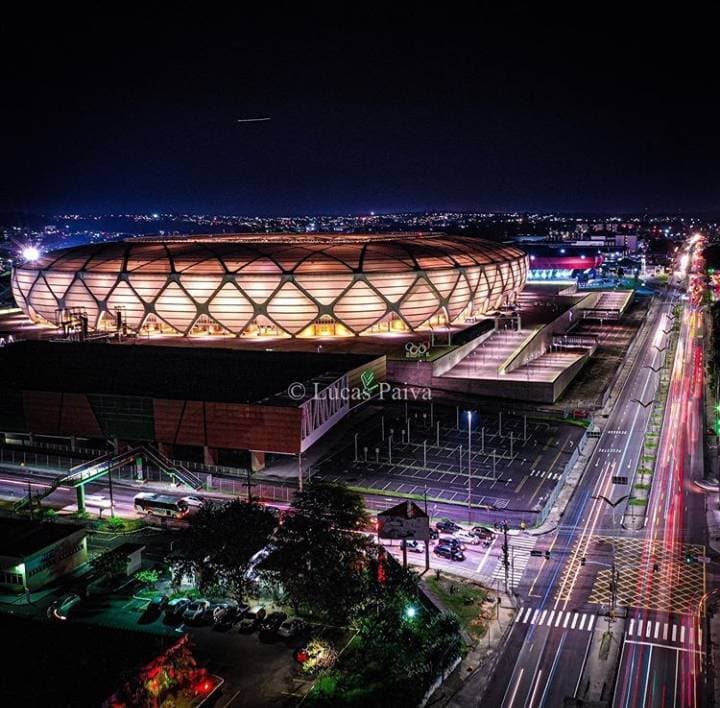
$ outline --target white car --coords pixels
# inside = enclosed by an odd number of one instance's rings
[[[189,623],[201,621],[209,610],[210,608],[210,601],[203,599],[198,599],[191,602],[185,609],[183,613],[183,620]]]
[[[187,597],[179,597],[171,600],[167,603],[166,610],[166,617],[177,617],[181,616],[185,609],[189,605],[190,601]]]
[[[476,535],[464,530],[460,530],[452,534],[452,538],[465,544],[475,545],[479,545],[481,543],[481,539]]]
[[[290,617],[283,621],[277,631],[278,636],[287,639],[293,638],[294,637],[305,629],[306,625],[303,619],[296,617]]]
[[[81,597],[76,594],[70,593],[59,598],[50,605],[47,611],[47,616],[52,619],[66,620],[69,613],[70,609],[81,601]]]

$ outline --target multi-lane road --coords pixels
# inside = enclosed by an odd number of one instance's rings
[[[506,661],[501,661],[483,704],[511,708],[536,708],[562,705],[565,698],[579,695],[594,632],[611,626],[622,637],[621,662],[613,703],[618,706],[673,705],[700,705],[699,665],[702,647],[702,626],[694,610],[704,590],[702,574],[693,560],[689,573],[683,565],[687,544],[703,545],[703,515],[695,516],[696,526],[684,522],[702,502],[689,485],[689,476],[701,474],[698,447],[702,445],[700,403],[702,396],[702,365],[698,328],[703,314],[689,302],[681,307],[682,319],[668,400],[645,525],[636,530],[623,527],[622,521],[636,468],[647,463],[648,449],[643,450],[649,415],[656,395],[672,327],[674,295],[668,295],[653,308],[634,362],[587,464],[585,475],[566,510],[559,528],[545,541],[551,558],[531,566],[521,587],[521,608],[505,649]],[[608,675],[604,698],[608,700],[614,679]],[[628,484],[614,484],[618,477],[628,477]],[[608,616],[616,605],[617,620]]]
[[[593,634],[611,628],[622,643],[617,681],[612,674],[606,676],[603,698],[618,706],[697,706],[703,704],[703,624],[698,605],[705,590],[705,573],[699,561],[704,551],[704,502],[691,480],[702,476],[702,311],[692,299],[682,301],[676,355],[666,371],[671,371],[669,392],[659,440],[645,448],[647,425],[662,372],[661,368],[673,327],[673,294],[654,307],[627,379],[605,423],[602,435],[587,463],[585,475],[563,517],[563,524],[546,540],[551,559],[525,575],[521,607],[505,650],[508,661],[502,661],[485,697],[484,704],[520,708],[561,706],[566,697],[581,696],[583,672],[593,657],[590,652]],[[625,476],[632,485],[635,470],[653,457],[657,454],[645,522],[625,529],[622,520],[631,486],[612,483]]]

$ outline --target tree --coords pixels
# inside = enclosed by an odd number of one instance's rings
[[[277,523],[276,517],[261,504],[237,499],[223,505],[205,505],[195,514],[189,517],[187,528],[181,532],[176,553],[177,559],[174,571],[176,578],[192,572],[198,580],[198,588],[203,589],[219,584],[229,593],[241,598],[247,589],[248,583],[246,576],[250,560],[259,550],[268,545],[270,537]]]
[[[303,607],[337,622],[344,622],[351,614],[353,609],[362,598],[366,584],[366,553],[370,542],[364,535],[334,528],[328,520],[296,513],[288,518],[278,531],[275,543],[276,549],[264,565],[275,575],[296,610]]]
[[[98,576],[107,576],[111,579],[123,574],[127,573],[128,557],[128,553],[121,548],[116,548],[107,551],[93,558],[90,562],[91,568],[95,571]]]
[[[291,513],[277,532],[275,544],[276,549],[264,565],[273,572],[297,611],[301,606],[335,621],[344,622],[349,618],[355,606],[362,600],[367,584],[367,562],[371,543],[366,537],[354,530],[366,525],[368,518],[361,495],[349,490],[345,486],[314,482],[297,494],[292,504]]]
[[[362,528],[368,523],[369,518],[362,496],[342,485],[322,482],[310,482],[304,490],[297,493],[292,504],[293,512],[312,519],[326,521],[333,529],[350,530]]]

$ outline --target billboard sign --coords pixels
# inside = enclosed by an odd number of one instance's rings
[[[429,516],[418,506],[409,500],[378,514],[378,538],[400,540],[406,539],[421,540],[428,541],[430,533]]]

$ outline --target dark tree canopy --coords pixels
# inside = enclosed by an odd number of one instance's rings
[[[236,499],[224,505],[206,505],[188,519],[188,527],[182,531],[177,548],[176,575],[192,572],[197,576],[199,588],[206,588],[217,584],[225,586],[229,592],[241,596],[247,588],[245,574],[252,556],[266,546],[277,522],[275,516],[260,504]]]

